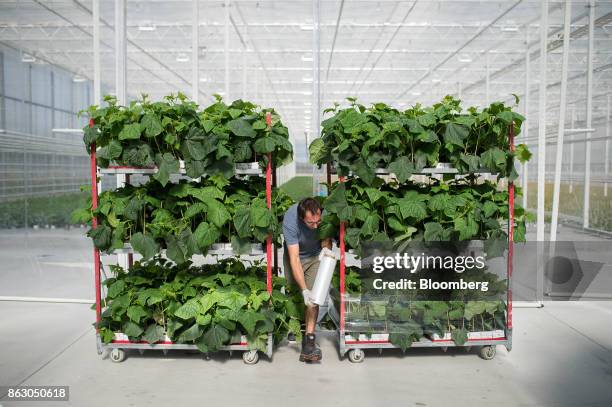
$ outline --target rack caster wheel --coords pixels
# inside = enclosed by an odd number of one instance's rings
[[[124,350],[119,348],[115,348],[111,350],[110,355],[110,360],[115,363],[119,363],[124,361],[126,358],[126,354]]]
[[[248,365],[252,365],[257,363],[259,359],[259,355],[257,351],[258,350],[249,350],[251,351],[246,351],[242,353],[243,362]]]
[[[348,353],[348,358],[350,362],[355,363],[359,363],[363,362],[365,358],[365,354],[363,350],[359,349],[351,349]]]
[[[482,359],[487,360],[493,360],[496,354],[496,346],[494,345],[486,345],[481,347],[479,351],[479,355]]]

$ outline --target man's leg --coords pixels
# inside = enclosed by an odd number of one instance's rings
[[[305,313],[306,331],[302,345],[302,352],[300,356],[300,361],[319,361],[322,357],[322,353],[320,349],[316,344],[314,331],[315,331],[319,308],[318,304],[313,306],[306,307]],[[317,259],[316,257],[303,261],[304,276],[307,287],[311,290],[314,284],[319,265],[318,257]]]
[[[320,263],[317,257],[306,259],[303,263],[303,267],[306,285],[309,290],[312,290],[316,277]],[[306,307],[305,313],[306,333],[314,333],[315,331],[319,310],[319,305],[316,304],[310,307]]]

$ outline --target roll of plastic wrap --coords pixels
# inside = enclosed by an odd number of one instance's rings
[[[311,291],[311,295],[313,302],[319,305],[324,305],[328,295],[331,282],[337,260],[335,254],[330,250],[326,248],[323,248],[319,256],[320,263],[315,281]]]

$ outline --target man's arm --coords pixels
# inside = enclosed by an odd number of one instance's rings
[[[291,245],[287,245],[289,260],[293,277],[296,283],[299,287],[301,291],[307,288],[305,281],[304,274],[299,256],[299,244],[295,244]]]

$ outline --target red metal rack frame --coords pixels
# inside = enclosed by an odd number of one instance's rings
[[[501,338],[481,339],[470,339],[465,346],[469,346],[473,342],[480,342],[478,341],[493,343],[498,342],[505,344],[506,348],[510,351],[512,347],[512,319],[513,315],[512,296],[512,289],[511,284],[513,264],[513,234],[515,216],[514,211],[515,189],[513,180],[508,182],[509,204],[508,235],[507,283],[508,288],[507,297],[507,307],[506,330],[505,337]],[[345,275],[346,271],[345,262],[345,222],[341,220],[339,231],[340,267],[340,295],[339,330],[340,340],[343,341],[345,337],[345,303],[344,298],[345,292]],[[361,341],[357,339],[353,341],[346,341],[345,345],[358,345],[362,344],[366,345],[386,345],[391,348],[389,340]],[[511,122],[508,129],[509,147],[511,152],[515,152],[514,135],[514,122]],[[326,172],[328,195],[331,189],[331,164],[327,162],[326,168]],[[453,340],[437,339],[439,340],[431,340],[432,343],[448,344],[449,346],[453,346]],[[345,176],[339,176],[339,182],[344,182]]]
[[[94,246],[93,252],[94,256],[95,302],[96,314],[96,333],[99,339],[101,316],[101,258],[100,250]],[[92,210],[96,210],[98,206],[98,171],[96,155],[96,142],[90,144],[90,162],[91,186]],[[273,257],[272,253],[273,245],[271,232],[266,239],[266,258],[267,262],[266,277],[267,292],[272,296],[272,272],[273,268],[272,261]],[[273,181],[272,168],[272,153],[267,153],[267,164],[265,173],[266,183],[266,200],[267,208],[271,210]],[[168,341],[162,341],[153,345],[160,349],[191,349],[192,345],[178,344]],[[150,347],[148,343],[140,341],[113,340],[113,344],[123,345],[127,348],[139,348],[139,345]],[[246,346],[248,343],[241,342],[227,346],[227,350],[241,350],[240,346]],[[266,122],[268,131],[271,131],[271,112],[266,112]],[[92,217],[92,228],[95,229],[98,225],[97,216]],[[135,167],[123,166],[117,166],[113,168],[120,169],[133,170]],[[95,124],[94,119],[89,119],[89,127],[92,128]],[[132,253],[129,253],[129,264],[131,265],[133,261]],[[271,343],[269,343],[268,356],[271,356]],[[130,174],[126,174],[128,178]],[[99,346],[99,354],[101,350]]]

